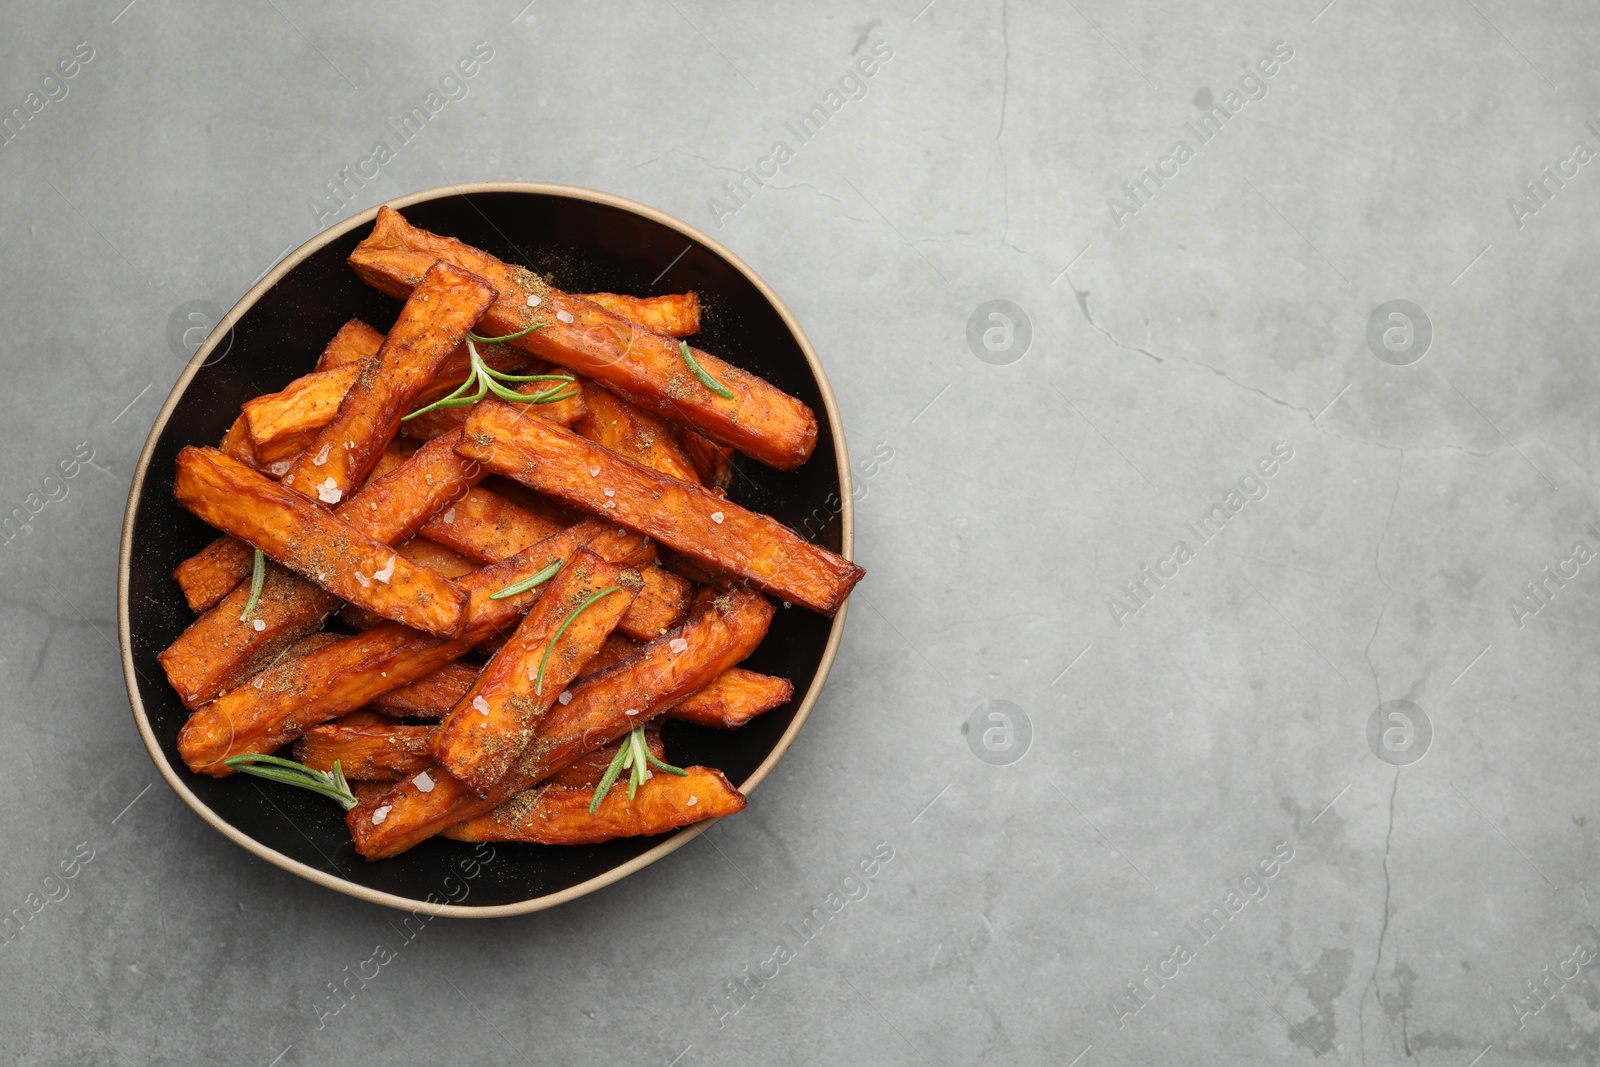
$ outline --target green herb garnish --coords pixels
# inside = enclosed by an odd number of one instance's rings
[[[336,801],[347,811],[358,803],[342,771],[341,761],[334,761],[332,772],[324,772],[296,762],[262,754],[247,754],[228,758],[223,761],[225,765],[239,772],[254,775],[312,791]]]
[[[536,695],[542,695],[542,686],[548,660],[555,645],[565,631],[580,613],[604,596],[622,589],[621,585],[614,585],[593,593],[570,612],[557,628],[547,645],[538,668],[536,678]]]
[[[504,599],[530,590],[550,580],[561,569],[563,562],[558,560],[527,579],[501,589],[489,595],[489,599],[494,600]]]
[[[709,389],[721,397],[728,399],[735,399],[735,394],[708,374],[694,358],[689,347],[686,342],[680,340],[680,353],[683,360],[694,375]]]
[[[481,400],[489,393],[509,402],[542,404],[552,403],[579,395],[576,388],[565,391],[567,386],[576,384],[572,375],[513,375],[494,370],[484,363],[474,342],[498,342],[522,336],[539,327],[535,326],[521,333],[499,338],[481,338],[469,332],[465,342],[469,352],[470,374],[451,394],[403,417],[401,421],[408,421],[435,409],[470,406]],[[533,394],[525,394],[506,387],[503,383],[519,383],[532,381],[552,381],[563,383]]]
[[[257,607],[264,584],[265,572],[265,559],[264,552],[258,548],[254,552],[253,564],[250,589],[246,604],[240,616],[240,621],[250,621],[250,617]]]
[[[646,765],[652,766],[660,771],[680,776],[687,776],[686,770],[664,763],[651,753],[645,740],[644,727],[640,725],[632,730],[624,740],[597,787],[589,805],[589,813],[594,814],[605,796],[623,770],[631,771],[628,794],[630,801],[634,799],[638,788],[645,781]]]
[[[503,343],[518,339],[531,333],[543,327],[545,323],[536,323],[516,333],[495,337],[484,337],[469,330],[466,334],[467,338],[480,344]]]

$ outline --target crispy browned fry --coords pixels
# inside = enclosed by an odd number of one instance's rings
[[[416,400],[497,294],[488,282],[443,262],[431,266],[408,299],[378,353],[364,364],[331,421],[321,429],[284,476],[285,483],[315,486],[316,496],[325,503],[335,504],[361,482],[394,436],[402,418],[412,409]]]
[[[448,579],[460,578],[481,568],[480,564],[448,548],[421,537],[415,537],[398,546],[396,550],[407,559]],[[347,604],[340,610],[340,618],[356,629],[364,630],[380,624],[384,621],[382,617],[354,605]]]
[[[743,725],[755,716],[787,703],[793,697],[793,684],[787,679],[769,676],[738,668],[733,668],[724,672],[710,684],[690,695],[670,710],[669,716],[674,719],[714,728],[733,729]]]
[[[422,536],[483,563],[496,563],[559,532],[564,527],[510,502],[500,495],[480,487],[476,487],[433,517],[419,529]]]
[[[444,721],[434,743],[435,754],[442,766],[480,795],[486,794],[521,754],[543,715],[617,624],[639,586],[637,572],[606,563],[593,553],[580,548],[550,583],[548,589]]]
[[[269,566],[263,594],[249,625],[239,619],[250,592],[244,582],[188,628],[158,657],[175,689],[190,709],[241,683],[296,638],[317,629],[326,615],[338,607],[339,598],[274,566]],[[453,447],[460,439],[449,435],[426,445],[390,472],[374,479],[335,511],[364,534],[386,543],[410,537],[428,517],[468,489],[487,472],[482,467],[460,457]],[[260,631],[253,626],[256,619],[264,625]],[[380,470],[390,461],[386,458],[379,463]]]
[[[690,292],[652,297],[639,297],[602,292],[582,294],[583,298],[592,301],[622,317],[659,333],[679,338],[691,336],[700,331],[700,303],[696,292]]]
[[[516,347],[593,379],[644,408],[690,424],[708,436],[782,470],[796,469],[812,454],[818,433],[815,416],[807,406],[756,376],[697,350],[691,357],[733,397],[726,399],[701,382],[686,365],[676,339],[646,330],[595,303],[557,290],[524,268],[511,266],[474,247],[412,227],[394,209],[381,207],[372,233],[353,251],[349,261],[363,280],[392,295],[405,297],[436,262],[445,261],[485,277],[500,295],[483,319],[483,327],[498,335],[513,334],[537,323],[542,327],[513,342]]]
[[[489,595],[533,576],[553,562],[567,559],[578,547],[587,545],[608,562],[636,566],[650,558],[649,541],[599,522],[586,521],[503,562],[463,578],[459,584],[471,597],[465,628],[459,638],[443,639],[390,622],[295,659],[294,683],[280,691],[243,683],[197,709],[179,733],[178,748],[191,770],[219,776],[233,773],[221,761],[242,753],[269,753],[298,736],[304,729],[365,705],[383,694],[427,676],[501,630],[508,629],[542,594],[539,588],[497,600]]]
[[[219,446],[223,452],[253,467],[263,466],[255,453],[249,434],[248,424],[242,413],[230,427]]]
[[[229,593],[252,571],[254,551],[251,546],[231,536],[223,536],[214,541],[200,552],[181,563],[173,573],[191,610],[198,613],[210,609]]]
[[[677,440],[684,451],[690,458],[702,484],[719,489],[727,489],[732,482],[733,472],[732,462],[734,450],[718,444],[693,429],[683,428],[678,431]]]
[[[261,549],[270,558],[351,603],[414,628],[446,637],[458,634],[464,624],[468,595],[452,582],[404,558],[383,541],[374,538],[300,494],[269,479],[216,450],[188,446],[178,453],[174,496],[180,504],[210,524]]]
[[[598,786],[618,750],[627,739],[623,738],[581,755],[572,762],[546,779],[543,785],[576,789],[587,788],[591,791]],[[665,762],[665,751],[658,720],[645,725],[645,742],[652,755]]]
[[[246,402],[242,408],[255,455],[262,466],[295,458],[308,445],[317,432],[334,418],[345,396],[363,370],[363,364],[347,363],[325,371],[318,371],[298,378],[277,392],[262,395]]]
[[[424,772],[435,763],[430,743],[437,726],[409,726],[388,722],[377,724],[351,724],[342,720],[309,728],[295,744],[293,759],[318,770],[331,771],[334,762],[339,760],[343,774],[350,780],[376,780],[391,781]]]
[[[362,802],[346,814],[357,852],[369,859],[385,858],[402,852],[454,823],[479,815],[565,766],[582,753],[608,743],[710,681],[753,651],[768,630],[774,607],[758,594],[739,590],[717,600],[714,606],[641,650],[636,656],[573,687],[571,702],[554,705],[543,718],[537,737],[486,798],[479,798],[470,787],[440,768],[427,792],[404,780],[382,796]],[[671,647],[679,637],[686,643],[679,652]]]
[[[489,813],[445,829],[442,836],[461,841],[519,842],[549,845],[591,844],[623,837],[662,834],[703,820],[737,813],[745,807],[746,799],[716,768],[688,767],[685,776],[658,773],[639,787],[631,800],[625,783],[614,784],[593,814],[589,813],[592,789],[543,786],[521,793]]]
[[[345,365],[365,363],[378,352],[384,342],[384,334],[358,319],[352,319],[342,326],[325,348],[316,363],[315,370],[322,371]]]
[[[691,457],[680,448],[671,426],[664,420],[602,389],[590,389],[587,414],[572,424],[571,428],[579,435],[646,466],[678,479],[691,482],[700,480]]]
[[[579,676],[580,680],[607,668],[631,656],[641,647],[641,643],[620,633],[613,633],[580,672]]]
[[[643,586],[624,618],[619,629],[629,637],[645,641],[652,640],[682,620],[689,608],[694,586],[688,580],[653,564],[639,569]]]
[[[479,670],[461,662],[453,662],[418,680],[380,695],[371,702],[371,707],[391,716],[442,719],[465,696],[476,680]]]
[[[662,475],[543,420],[520,418],[509,406],[486,400],[475,407],[457,451],[538,491],[653,538],[687,556],[750,581],[756,587],[831,617],[866,571],[842,557],[804,539],[775,520],[729,502],[709,490]]]
[[[253,548],[229,535],[224,535],[179,565],[173,576],[178,582],[191,609],[197,612],[207,611],[250,575],[253,562]],[[388,473],[407,458],[392,447],[380,460],[372,475],[374,480]]]

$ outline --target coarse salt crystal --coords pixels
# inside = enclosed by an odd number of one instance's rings
[[[687,640],[680,637],[672,639],[668,645],[675,654],[681,654],[687,650],[689,646]]]
[[[563,311],[558,311],[556,316],[561,322],[569,324],[574,322],[574,317],[569,311],[561,310]]]
[[[369,579],[361,572],[357,571],[358,572],[353,572],[356,579],[364,588],[370,587],[371,583]]]
[[[640,713],[640,709],[627,709],[625,714],[630,717],[636,716]]]
[[[697,805],[698,801],[697,797],[695,795],[691,795],[686,802],[686,806],[691,807]]]
[[[373,577],[376,580],[388,584],[393,576],[396,568],[397,557],[392,555],[384,569],[374,572]]]
[[[294,475],[290,474],[283,478],[283,484],[288,485],[292,485],[294,481]]]
[[[530,294],[526,300],[526,306],[531,307],[538,307],[542,302],[540,297],[536,294]]]
[[[604,502],[603,507],[605,509],[614,509],[616,505],[613,500],[608,500]]]
[[[337,504],[342,498],[342,493],[333,477],[329,477],[325,482],[317,486],[317,493],[320,500],[329,504]]]
[[[718,524],[722,524],[725,518],[724,512],[718,511],[712,513],[710,517],[713,522]]]
[[[561,693],[558,698],[559,703],[564,706],[569,704],[573,698],[570,689]]]
[[[453,523],[455,518],[456,510],[452,507],[445,512],[442,517],[442,521],[447,524]]]
[[[592,465],[590,470],[591,477],[597,477],[600,471],[600,467],[597,465]]]
[[[266,628],[266,623],[259,618],[254,620],[252,624],[253,628],[256,632],[263,632]]]
[[[427,793],[433,790],[435,783],[425,770],[417,774],[412,780],[413,784],[423,793]]]
[[[373,811],[371,819],[372,824],[377,825],[382,824],[386,819],[392,809],[392,805],[383,805]]]
[[[471,706],[483,715],[487,716],[490,711],[490,706],[483,696],[478,695],[474,697]]]
[[[615,490],[612,488],[606,488],[602,491],[604,495],[609,498],[615,496]]]
[[[324,444],[312,461],[315,466],[323,466],[326,462],[332,446],[331,442]]]
[[[259,689],[263,687],[264,683],[264,678],[258,676],[252,683],[255,688]]]

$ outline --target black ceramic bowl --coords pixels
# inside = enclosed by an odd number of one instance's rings
[[[248,398],[277,389],[310,370],[329,337],[351,316],[387,330],[401,304],[360,282],[345,259],[370,229],[375,208],[321,233],[286,258],[240,300],[197,351],[155,420],[133,480],[123,531],[119,583],[119,624],[124,670],[135,720],[154,763],[174,790],[207,822],[245,849],[317,883],[375,903],[456,916],[497,916],[545,909],[614,882],[687,843],[709,823],[666,835],[580,847],[496,845],[492,862],[476,864],[479,847],[435,838],[395,858],[369,864],[354,853],[339,807],[313,794],[244,776],[215,779],[190,773],[177,755],[176,737],[188,715],[155,658],[193,619],[171,572],[217,535],[172,500],[175,455],[185,445],[216,445]],[[740,456],[730,499],[810,532],[817,542],[848,557],[853,540],[849,467],[839,418],[823,369],[792,314],[752,270],[714,240],[677,219],[619,197],[572,187],[510,182],[454,186],[421,192],[393,202],[414,224],[458,238],[545,274],[563,290],[656,294],[694,289],[705,304],[704,325],[695,344],[759,375],[813,407],[821,423],[815,455],[797,472],[781,474]],[[831,621],[799,608],[779,609],[768,637],[745,666],[793,680],[797,698],[734,732],[667,723],[669,752],[676,763],[714,766],[747,793],[768,774],[796,736],[821,690],[842,633],[844,611]]]

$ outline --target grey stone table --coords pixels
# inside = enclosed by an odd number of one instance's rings
[[[1600,570],[1594,239],[1600,216],[1600,27],[1586,6],[1541,1],[1045,4],[910,0],[896,7],[495,2],[469,7],[101,0],[8,8],[0,38],[3,512],[27,519],[1,546],[0,911],[18,915],[0,947],[0,1060],[30,1064],[646,1063],[1549,1064],[1600,1060],[1595,759]],[[186,315],[229,305],[287,250],[349,213],[422,187],[495,177],[556,181],[620,192],[703,226],[760,270],[795,310],[827,363],[857,460],[874,457],[858,512],[857,556],[868,567],[828,689],[794,749],[742,815],[625,883],[548,913],[498,922],[437,921],[404,941],[389,912],[319,889],[252,858],[203,825],[157,778],[131,725],[115,646],[115,555],[129,473],[154,413],[183,364]]]

